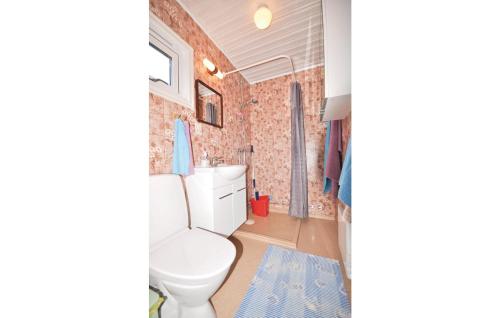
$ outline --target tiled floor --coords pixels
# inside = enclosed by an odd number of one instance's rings
[[[237,251],[236,259],[231,268],[226,280],[211,300],[216,310],[218,318],[232,318],[238,309],[241,302],[256,271],[268,244],[264,242],[243,237],[238,238],[231,236],[229,239],[235,244]],[[343,271],[344,282],[350,298],[351,292],[351,282],[346,277],[345,271],[341,261],[341,255],[338,247],[337,228],[337,223],[335,221],[310,218],[302,221],[297,246],[297,250],[317,255],[339,260]]]
[[[290,248],[296,248],[300,229],[301,220],[297,218],[291,217],[286,214],[280,213],[271,213],[266,217],[251,215],[255,223],[251,225],[245,224],[241,225],[233,235],[237,237],[242,237],[251,238]]]

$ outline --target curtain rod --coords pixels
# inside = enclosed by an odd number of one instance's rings
[[[249,65],[224,73],[225,76],[229,75],[233,73],[242,71],[256,66],[270,62],[279,59],[284,58],[289,60],[293,77],[294,81],[296,81],[295,72],[293,62],[290,56],[284,55],[279,55],[268,59],[257,62],[253,64]]]

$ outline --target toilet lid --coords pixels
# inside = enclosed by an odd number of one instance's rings
[[[211,277],[221,272],[229,267],[235,258],[236,250],[233,244],[227,239],[211,232],[195,228],[197,229],[187,230],[166,241],[150,253],[150,268],[163,274],[182,279],[199,279]]]

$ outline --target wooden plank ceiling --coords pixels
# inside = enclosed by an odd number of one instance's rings
[[[269,0],[257,1],[235,0],[178,0],[179,4],[186,10],[229,59],[236,68],[250,64],[282,54],[292,56],[296,71],[314,67],[323,64],[323,34],[321,0]],[[241,73],[251,84],[290,73],[289,61],[283,59],[244,71]],[[265,4],[272,12],[273,18],[270,26],[264,30],[258,30],[253,21],[253,14],[261,4]],[[231,70],[221,70],[226,72]]]

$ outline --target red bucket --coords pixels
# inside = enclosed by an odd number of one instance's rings
[[[265,195],[259,197],[259,200],[251,199],[251,205],[254,216],[255,215],[266,217],[269,213],[269,196]]]

